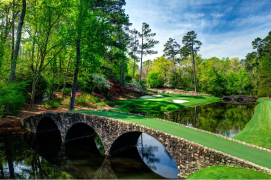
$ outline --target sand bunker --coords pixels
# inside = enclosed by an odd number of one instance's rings
[[[188,102],[190,101],[180,100],[173,100],[174,103],[183,103]]]
[[[162,95],[153,95],[153,97],[165,97]]]
[[[145,98],[149,99],[150,98],[155,98],[155,97],[147,95],[139,97],[141,98]]]

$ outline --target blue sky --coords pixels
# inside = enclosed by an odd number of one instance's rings
[[[198,34],[198,38],[203,44],[199,52],[203,58],[209,58],[215,56],[219,58],[226,57],[239,57],[240,59],[245,58],[246,54],[253,51],[251,44],[251,42],[257,37],[265,38],[270,30],[271,32],[271,0],[126,0],[126,13],[129,14],[130,20],[133,24],[131,28],[141,29],[142,22],[145,22],[149,24],[152,31],[156,33],[155,39],[161,42],[153,49],[158,51],[159,54],[145,57],[144,60],[151,59],[163,55],[163,46],[170,37],[174,39],[181,45],[182,37],[189,31],[193,30]]]

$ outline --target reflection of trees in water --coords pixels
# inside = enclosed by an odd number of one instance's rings
[[[198,106],[190,108],[184,108],[174,112],[160,113],[155,114],[153,113],[147,115],[151,116],[165,119],[182,124],[198,128],[212,132],[221,134],[226,136],[230,136],[230,134],[236,134],[241,131],[250,120],[252,118],[256,104],[249,104],[243,105],[231,104],[214,103],[206,105]]]
[[[103,157],[105,154],[105,152],[103,144],[100,138],[96,132],[94,132],[94,140],[97,147],[97,148]]]
[[[6,147],[5,138],[0,138],[0,178],[3,179],[5,178],[10,179],[13,175],[15,179],[71,179],[72,177],[68,174],[64,172],[59,170],[59,169],[48,162],[43,158],[37,154],[34,150],[30,149],[24,141],[18,136],[8,136],[8,146],[10,146],[10,152],[6,152]],[[11,162],[10,166],[8,166],[8,157],[11,153]],[[5,170],[2,168],[7,165],[9,169]],[[18,166],[20,171],[16,171],[16,166]],[[10,169],[11,163],[12,164],[14,170]]]
[[[160,159],[155,157],[154,151],[155,152],[159,151],[157,146],[150,146],[145,144],[144,146],[143,142],[143,138],[142,135],[141,135],[138,141],[138,151],[142,159],[147,165],[150,169],[155,170],[157,170],[156,166],[155,165],[155,164],[160,162]]]

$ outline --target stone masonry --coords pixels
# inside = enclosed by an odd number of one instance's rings
[[[46,117],[52,119],[56,124],[60,132],[63,142],[64,142],[66,134],[73,125],[77,123],[84,123],[88,125],[96,131],[103,143],[106,154],[108,157],[111,146],[118,137],[128,132],[142,132],[150,135],[162,143],[174,160],[178,168],[180,178],[185,178],[197,171],[212,166],[227,166],[245,168],[271,174],[271,170],[254,164],[249,162],[212,149],[203,146],[179,137],[175,136],[150,128],[138,124],[110,118],[99,116],[75,113],[44,113],[42,114],[28,117],[20,120],[21,123],[28,131],[36,133],[37,126],[42,119]]]

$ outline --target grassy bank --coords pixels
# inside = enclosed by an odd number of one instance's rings
[[[202,96],[195,96],[177,95],[173,95],[163,94],[164,97],[155,98],[149,99],[141,99],[143,98],[135,99],[131,99],[116,101],[116,104],[120,106],[114,109],[114,110],[126,112],[132,112],[130,111],[137,112],[158,112],[175,111],[181,108],[187,107],[191,107],[196,105],[205,104],[216,102],[220,101],[221,99],[216,97]],[[174,103],[173,100],[183,100],[188,101],[190,102],[181,103],[183,104]]]
[[[210,134],[199,131],[179,125],[174,124],[170,122],[139,116],[128,114],[112,112],[102,111],[73,111],[73,113],[84,113],[92,115],[103,116],[111,118],[118,119],[125,121],[139,124],[171,134],[205,146],[211,148],[215,149],[222,152],[241,158],[259,165],[264,167],[271,168],[271,153],[258,149],[251,147],[235,142],[226,139]]]
[[[208,168],[207,168],[197,172],[189,176],[187,179],[271,179],[271,175],[266,174],[261,172],[258,172],[253,170],[238,168],[229,167],[225,166],[216,166]]]
[[[256,106],[254,115],[251,120],[247,123],[244,129],[236,136],[233,138],[242,141],[262,147],[266,148],[271,149],[271,99],[263,98],[259,98],[261,99],[256,100],[261,103]]]

